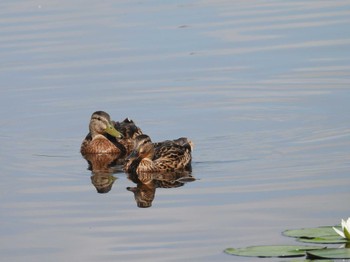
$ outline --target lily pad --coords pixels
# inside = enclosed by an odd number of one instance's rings
[[[325,248],[327,249],[317,250],[307,251],[306,254],[307,254],[307,258],[314,259],[350,259],[350,249],[346,248]]]
[[[287,230],[283,231],[282,234],[289,237],[302,238],[313,238],[329,236],[338,236],[338,235],[331,226],[323,226],[325,227],[307,228],[295,229]]]
[[[321,249],[324,247],[314,246],[301,246],[275,245],[269,246],[252,246],[244,248],[228,248],[223,251],[226,253],[232,255],[242,256],[257,257],[296,257],[305,256],[306,251],[310,250]]]
[[[345,239],[338,236],[325,236],[325,237],[307,238],[302,238],[304,237],[298,238],[297,237],[297,241],[305,243],[309,243],[324,244],[337,244],[348,243],[349,241]]]
[[[283,231],[282,234],[289,237],[294,237],[298,239],[296,240],[305,243],[309,243],[330,244],[347,243],[348,241],[337,234],[331,226],[323,226],[325,227],[309,228],[295,229]]]

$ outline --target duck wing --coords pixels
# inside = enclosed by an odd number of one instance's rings
[[[115,122],[114,124],[115,128],[123,134],[123,138],[118,141],[125,147],[127,156],[133,150],[134,146],[134,142],[136,137],[142,134],[142,130],[131,120],[127,118],[121,122]]]
[[[130,138],[135,139],[137,136],[142,134],[142,130],[135,124],[133,120],[130,120],[128,117],[121,122],[115,122],[114,127],[123,134],[124,138]]]
[[[185,146],[180,145],[173,141],[163,141],[165,142],[156,143],[154,144],[155,148],[155,153],[153,161],[159,170],[168,171],[172,171],[182,169],[186,169],[190,166],[192,157],[191,156],[191,147]]]

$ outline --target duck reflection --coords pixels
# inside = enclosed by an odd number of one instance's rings
[[[152,206],[152,203],[154,199],[155,195],[156,188],[153,183],[146,184],[140,183],[139,184],[138,182],[137,187],[127,187],[127,190],[132,192],[134,193],[134,197],[138,207],[141,208],[147,208]]]
[[[127,187],[127,190],[134,193],[134,197],[138,207],[143,208],[147,208],[152,206],[152,203],[155,197],[155,193],[157,188],[175,188],[183,186],[187,182],[191,182],[196,180],[189,172],[173,172],[171,173],[146,173],[132,174],[128,174],[128,178],[132,181],[138,186],[134,187]]]
[[[111,189],[113,184],[117,178],[112,175],[106,174],[95,174],[91,176],[91,181],[92,183],[95,187],[97,191],[97,193],[103,194],[104,193],[108,193]]]
[[[92,175],[91,178],[91,182],[95,187],[98,193],[108,193],[111,189],[114,183],[117,178],[113,174],[121,171],[121,161],[116,155],[112,154],[86,154],[82,156],[87,160],[88,164],[88,170],[91,170]]]

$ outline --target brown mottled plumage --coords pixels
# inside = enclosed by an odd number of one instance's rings
[[[86,161],[87,161],[88,165],[88,170],[90,170],[94,173],[112,174],[113,173],[120,172],[120,165],[118,168],[118,165],[122,164],[124,160],[120,160],[117,155],[113,154],[87,154],[83,156]]]
[[[163,142],[153,143],[152,142],[149,136],[143,134],[138,136],[135,141],[135,147],[132,153],[127,159],[124,169],[127,173],[158,172],[169,172],[185,170],[191,171],[191,153],[193,146],[192,142],[186,138],[181,138],[174,140],[168,140]]]
[[[124,147],[126,151],[126,155],[129,155],[133,150],[135,142],[136,137],[142,134],[142,130],[138,127],[136,125],[133,121],[127,118],[120,122],[115,122],[114,125],[115,128],[122,133],[123,137],[123,138],[118,140]]]
[[[121,122],[117,122],[111,121],[109,114],[103,111],[97,111],[92,114],[89,126],[89,131],[90,131],[84,140],[81,145],[81,151],[82,155],[89,154],[114,154],[119,157],[123,157],[127,155],[132,151],[131,147],[136,136],[142,134],[142,131],[135,125],[133,121],[126,119]]]

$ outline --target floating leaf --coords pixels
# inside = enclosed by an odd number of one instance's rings
[[[306,238],[300,237],[302,238],[297,238],[297,241],[305,243],[310,243],[327,244],[337,244],[348,243],[349,241],[345,239],[338,236],[325,236],[323,237],[310,238]]]
[[[313,238],[329,236],[338,236],[338,235],[331,226],[323,226],[325,227],[307,228],[295,229],[289,230],[285,230],[282,234],[289,237],[302,238]]]
[[[283,235],[297,238],[298,241],[305,243],[310,243],[329,244],[346,243],[349,241],[343,238],[342,238],[334,231],[333,227],[329,226],[325,226],[323,227],[311,228],[307,228],[288,230],[282,232]]]
[[[319,259],[317,258],[324,259],[350,259],[350,249],[346,248],[325,248],[327,249],[317,250],[307,251],[307,257],[311,259]]]
[[[320,249],[324,247],[314,246],[294,246],[278,245],[274,245],[272,246],[254,246],[243,248],[229,248],[225,249],[225,253],[233,255],[241,256],[260,257],[294,257],[303,256],[305,255],[305,251],[309,250]]]

